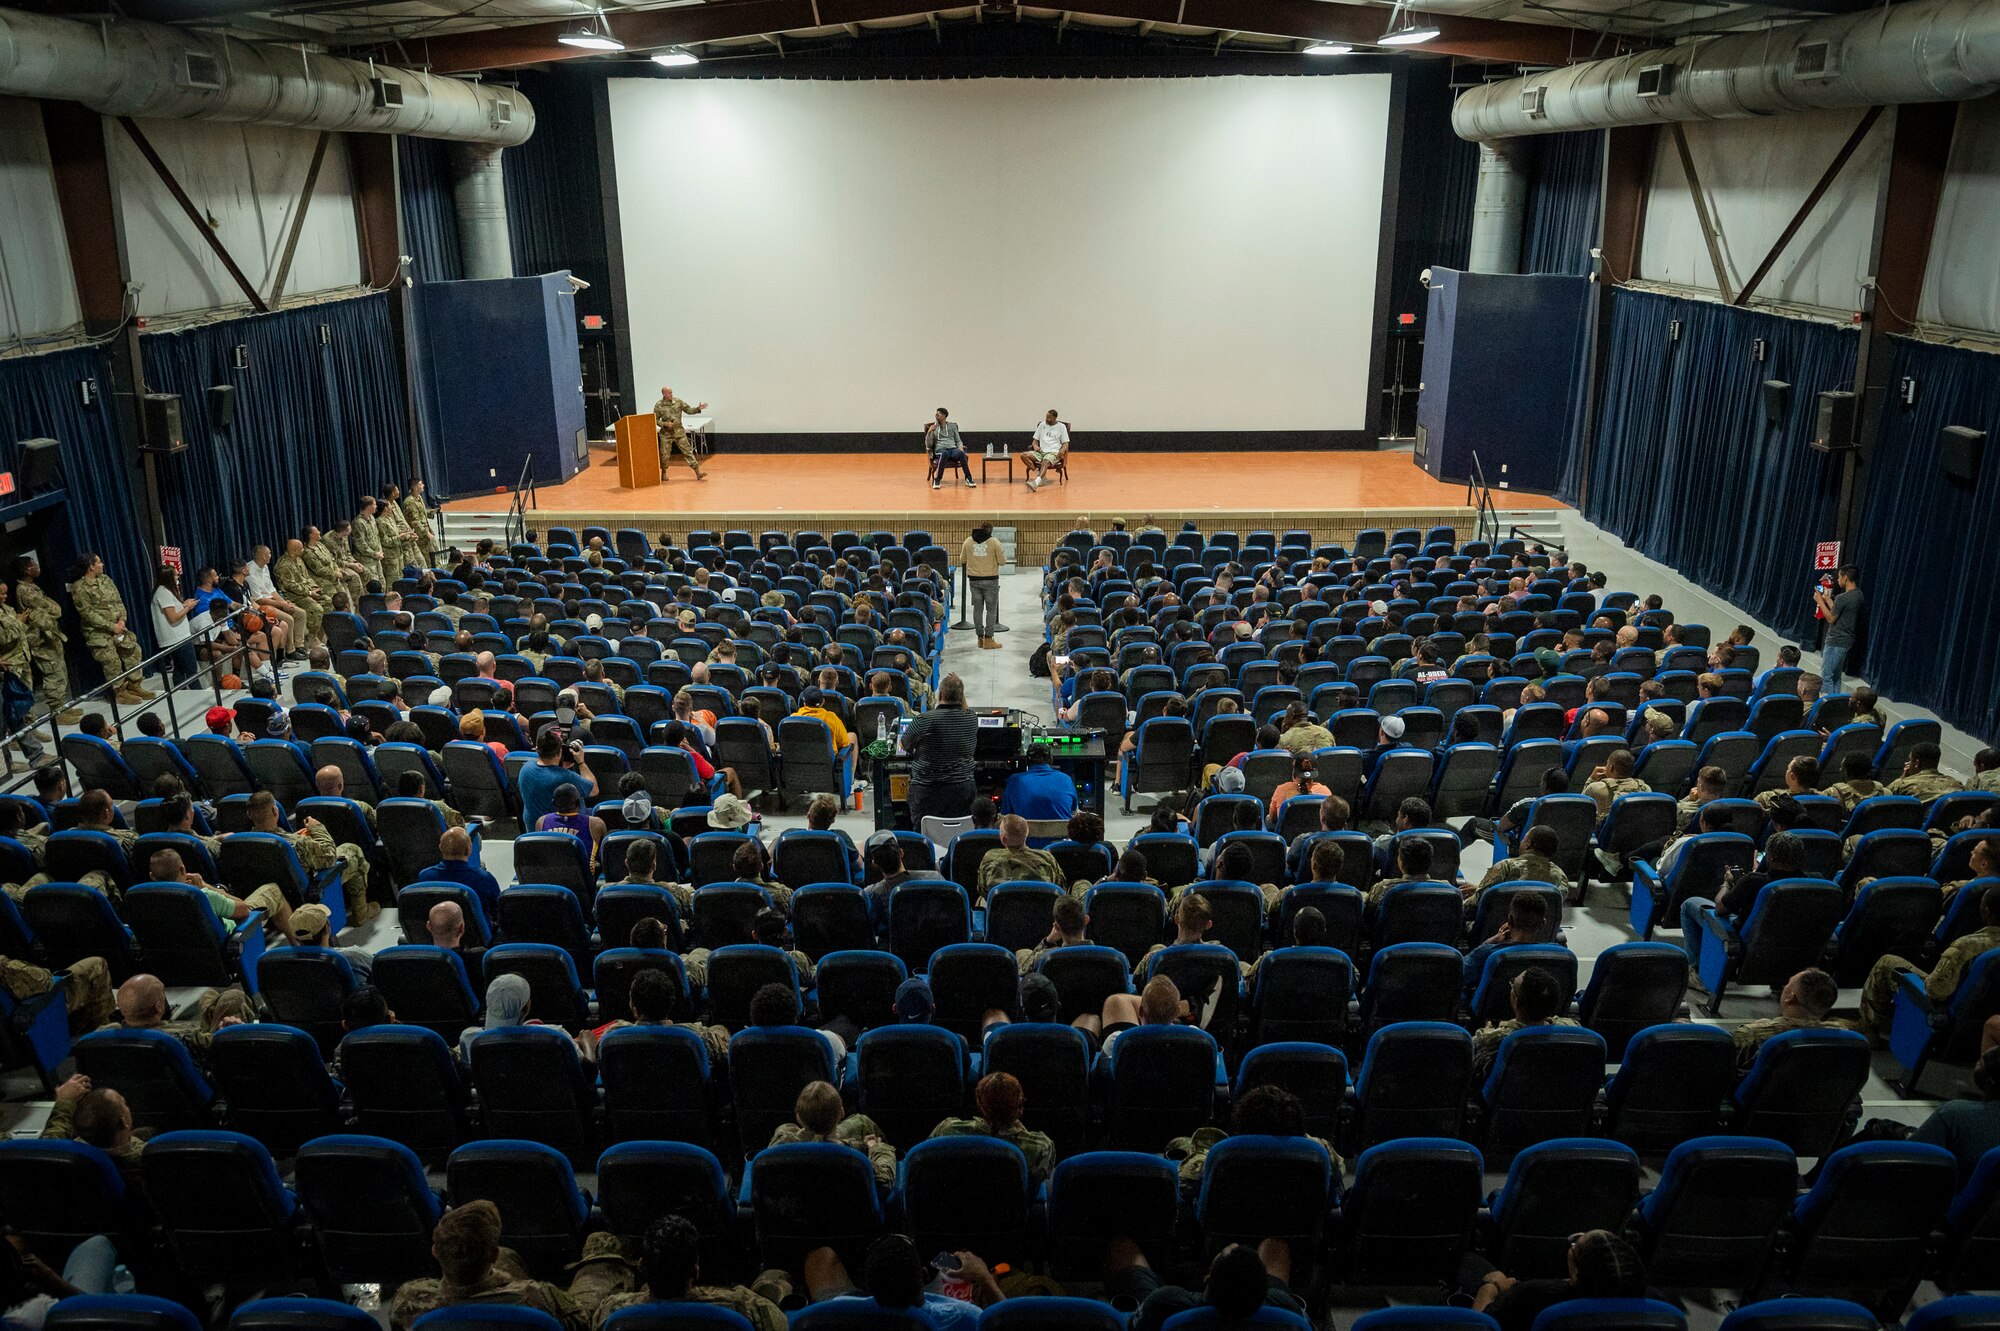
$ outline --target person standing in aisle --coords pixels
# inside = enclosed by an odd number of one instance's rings
[[[664,387],[654,409],[662,482],[667,482],[669,465],[673,452],[677,449],[693,470],[698,481],[705,481],[705,476],[686,432],[682,417],[688,413],[699,413],[706,410],[708,403],[702,402],[691,406],[677,397],[672,387]]]
[[[409,491],[401,500],[404,516],[415,538],[419,557],[416,562],[423,568],[436,568],[436,555],[438,547],[433,518],[425,500],[426,482],[420,477],[411,479]]]
[[[36,693],[51,716],[67,725],[81,720],[81,710],[69,706],[69,685],[64,649],[67,638],[61,627],[61,607],[39,588],[40,564],[31,556],[22,556],[14,562],[15,600],[27,640],[28,651],[34,669]]]
[[[392,483],[386,487],[378,518],[378,527],[382,540],[385,568],[384,593],[393,590],[393,583],[403,577],[406,569],[420,560],[417,539],[411,530],[400,504],[400,489]]]
[[[990,523],[982,523],[974,528],[961,547],[960,562],[966,576],[971,607],[970,615],[981,649],[997,649],[1001,646],[994,636],[999,624],[999,577],[1004,561],[1004,549],[994,537]]]
[[[1841,693],[1845,662],[1858,640],[1864,615],[1864,596],[1859,584],[1859,570],[1850,563],[1839,570],[1836,593],[1816,589],[1815,600],[1827,624],[1822,655],[1822,691],[1827,695]]]
[[[977,719],[967,708],[963,682],[957,674],[947,674],[939,685],[935,707],[911,720],[903,730],[901,748],[912,760],[907,798],[910,828],[920,831],[926,815],[949,819],[967,816],[975,794],[974,765]]]
[[[378,584],[380,590],[385,593],[392,588],[394,578],[388,574],[389,559],[385,558],[384,535],[378,517],[379,503],[373,496],[363,496],[357,513],[353,520],[353,532],[351,543],[356,559]]]

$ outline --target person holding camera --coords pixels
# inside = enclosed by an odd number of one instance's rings
[[[522,768],[517,779],[522,803],[522,826],[530,829],[538,827],[545,816],[554,811],[554,793],[559,787],[570,786],[576,788],[584,805],[596,799],[599,789],[597,779],[583,757],[584,747],[581,739],[570,736],[560,725],[549,725],[542,730],[536,740],[536,761]]]

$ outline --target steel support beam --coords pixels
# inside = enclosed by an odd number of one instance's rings
[[[1884,107],[1876,106],[1868,109],[1784,228],[1760,264],[1731,303],[1740,306],[1749,301],[1860,145],[1881,117]]]
[[[119,122],[186,216],[192,226],[222,263],[255,310],[260,313],[268,312],[268,307],[256,288],[211,228],[202,212],[183,188],[135,121],[130,117],[119,117]]]
[[[44,100],[40,104],[61,217],[86,334],[105,341],[112,380],[106,406],[115,413],[115,432],[126,444],[122,452],[132,492],[139,497],[145,537],[153,548],[166,544],[153,455],[140,452],[147,438],[142,400],[146,390],[137,321],[129,307],[130,268],[103,116],[75,102]]]
[[[1927,103],[1896,106],[1891,150],[1879,176],[1869,261],[1874,283],[1862,291],[1853,385],[1857,398],[1852,446],[1843,454],[1834,538],[1851,552],[1859,505],[1870,479],[1878,423],[1892,389],[1890,336],[1907,328],[1917,315],[1958,108],[1957,103]]]
[[[273,306],[281,303],[285,285],[288,279],[298,241],[308,214],[328,145],[332,137],[331,132],[322,130],[317,136],[305,179],[302,185],[277,270],[274,276],[269,301]]]
[[[1587,377],[1582,387],[1585,397],[1578,466],[1578,505],[1581,509],[1589,499],[1591,458],[1600,409],[1615,286],[1637,277],[1645,208],[1652,175],[1658,127],[1612,129],[1605,132],[1600,192],[1600,251],[1592,273]]]
[[[641,50],[937,13],[941,7],[933,0],[715,0],[700,6],[617,13],[613,33],[631,49]],[[1314,40],[1371,43],[1383,33],[1389,15],[1379,7],[1326,3],[1322,0],[1070,0],[1049,6],[1070,14]],[[1424,52],[1493,61],[1559,65],[1585,54],[1597,35],[1586,30],[1436,14],[1425,16],[1441,28],[1441,36],[1421,47]],[[576,59],[592,53],[561,45],[556,39],[575,25],[573,19],[437,37],[410,48],[440,74]]]
[[[1718,292],[1726,303],[1734,303],[1735,299],[1728,278],[1726,264],[1722,254],[1720,231],[1713,219],[1700,183],[1683,125],[1673,121],[1670,128],[1687,187],[1708,252]]]

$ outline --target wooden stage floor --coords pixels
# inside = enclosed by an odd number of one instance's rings
[[[1135,528],[1149,511],[1165,526],[1167,517],[1206,513],[1424,511],[1464,507],[1465,487],[1436,481],[1415,467],[1408,451],[1121,454],[1078,455],[1068,481],[1029,491],[1017,460],[1011,485],[1002,464],[989,468],[990,483],[969,489],[960,482],[932,492],[925,483],[921,459],[913,455],[773,454],[717,455],[704,465],[710,479],[700,483],[678,462],[664,485],[635,489],[620,488],[614,456],[593,449],[591,466],[565,485],[538,490],[539,507],[547,514],[628,514],[627,522],[782,513],[808,514],[942,513],[971,518],[1091,516],[1099,526],[1109,516],[1124,516]],[[510,499],[498,494],[459,500],[445,506],[454,511],[505,512]],[[1538,495],[1509,494],[1494,496],[1502,509],[1561,508],[1559,501]]]

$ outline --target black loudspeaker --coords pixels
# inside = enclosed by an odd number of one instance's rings
[[[1762,386],[1764,413],[1767,424],[1775,426],[1783,423],[1788,410],[1791,385],[1787,382],[1775,379],[1766,379]]]
[[[185,451],[186,445],[182,424],[180,396],[172,394],[150,393],[142,398],[146,444],[141,451],[157,454],[175,454]]]
[[[208,406],[211,426],[216,429],[228,429],[233,423],[235,409],[234,404],[235,388],[231,385],[212,385],[208,391]]]
[[[58,440],[47,438],[19,441],[17,448],[16,478],[18,495],[21,499],[30,498],[61,484],[60,467],[60,446]]]
[[[1947,426],[1941,430],[1939,438],[1939,455],[1941,469],[1948,478],[1967,485],[1977,484],[1981,467],[1986,436],[1985,432],[1962,426]]]
[[[1841,451],[1853,448],[1856,395],[1846,391],[1827,391],[1819,394],[1816,430],[1811,442],[1813,447],[1825,451]]]

